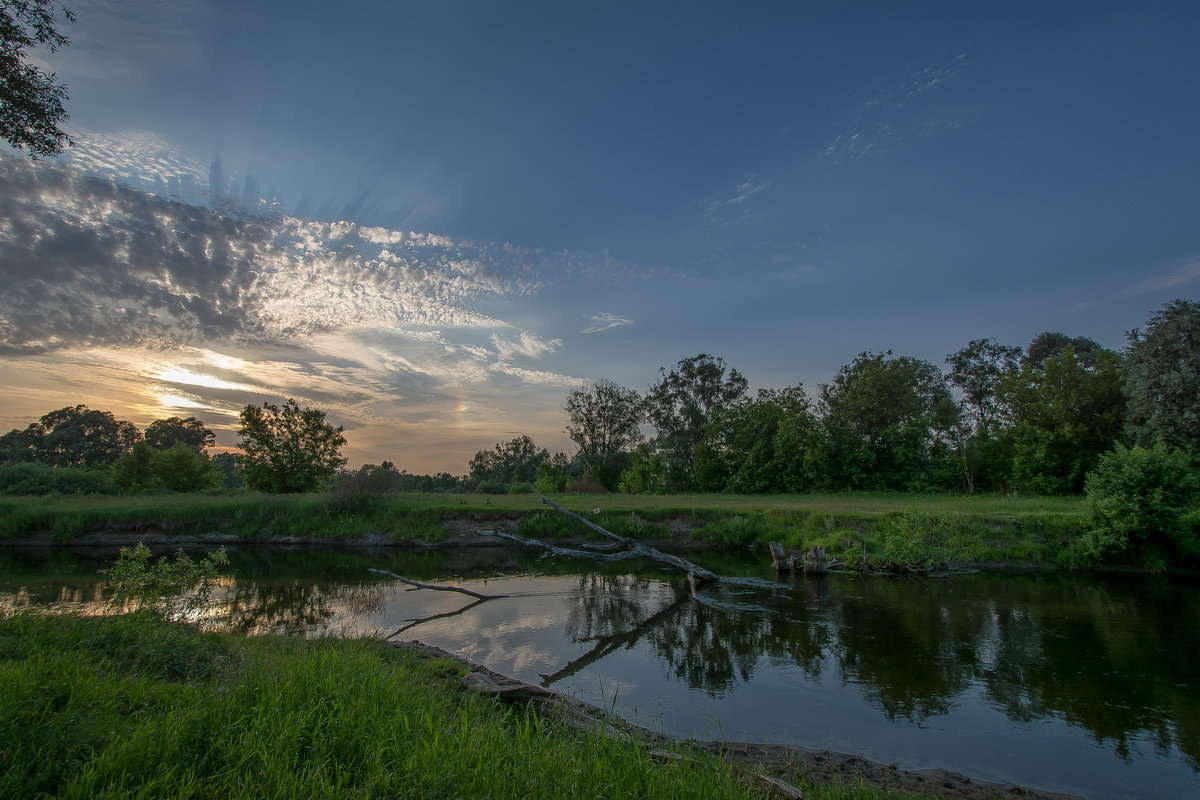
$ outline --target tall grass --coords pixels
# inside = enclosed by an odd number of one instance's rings
[[[369,640],[310,640],[264,637],[245,639],[203,633],[144,614],[98,618],[42,617],[23,613],[0,622],[0,747],[6,768],[0,773],[0,797],[115,798],[467,798],[743,798],[760,796],[733,767],[712,759],[655,761],[641,743],[573,728],[553,717],[463,692],[457,682],[464,668],[456,662],[431,660]],[[863,800],[886,796],[877,790],[813,786],[809,797]]]

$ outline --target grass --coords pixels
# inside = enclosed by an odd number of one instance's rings
[[[840,560],[856,563],[864,554],[876,565],[919,564],[925,566],[965,562],[1000,561],[1079,566],[1070,544],[1086,529],[1086,499],[1079,497],[954,496],[887,493],[847,493],[773,496],[705,495],[555,495],[552,499],[591,518],[616,533],[638,539],[668,539],[673,531],[688,530],[695,543],[730,547],[757,546],[773,539],[798,550],[818,543]],[[394,495],[265,495],[249,492],[207,494],[19,497],[0,500],[0,541],[49,534],[54,542],[66,543],[87,532],[167,533],[181,541],[213,534],[230,535],[249,542],[299,538],[334,542],[373,535],[396,541],[439,541],[446,535],[443,522],[452,519],[519,522],[521,534],[535,538],[585,534],[585,529],[544,508],[537,495],[398,494]]]
[[[425,659],[374,640],[250,638],[205,633],[143,613],[104,617],[43,616],[26,613],[0,619],[0,770],[0,797],[45,798],[381,798],[747,798],[764,796],[730,765],[699,754],[692,760],[655,761],[643,744],[574,728],[558,719],[461,691],[458,681],[465,667],[453,661]],[[894,795],[870,787],[807,784],[806,795],[814,800],[880,800]]]

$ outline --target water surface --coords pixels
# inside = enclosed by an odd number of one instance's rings
[[[797,745],[853,753],[906,768],[944,767],[986,780],[1004,781],[1093,798],[1200,798],[1200,673],[1192,649],[1200,639],[1200,585],[1191,581],[1152,577],[1094,578],[1072,575],[958,575],[940,578],[837,576],[775,580],[761,557],[705,556],[699,559],[719,573],[764,578],[762,586],[720,585],[693,602],[677,575],[651,566],[634,573],[628,567],[579,570],[579,564],[543,560],[526,551],[492,548],[418,552],[247,548],[231,551],[233,576],[215,595],[208,621],[250,633],[340,634],[378,633],[423,641],[471,658],[501,672],[611,708],[632,721],[670,735]],[[37,602],[88,611],[99,607],[95,570],[112,560],[109,551],[0,551],[0,602]],[[461,594],[413,590],[365,571],[373,565],[419,580],[455,581],[477,591],[511,596],[477,604]]]

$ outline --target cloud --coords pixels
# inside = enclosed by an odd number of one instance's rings
[[[331,419],[355,432],[347,454],[356,462],[389,458],[416,470],[463,470],[472,452],[495,441],[497,426],[527,432],[552,447],[562,445],[561,408],[564,389],[582,384],[578,377],[513,365],[514,358],[538,359],[561,348],[563,340],[536,335],[487,313],[487,304],[506,307],[538,292],[550,256],[507,244],[465,242],[442,236],[280,216],[232,215],[155,196],[71,169],[0,158],[0,379],[0,421],[19,428],[53,408],[84,401],[140,423],[177,414],[201,416],[225,446],[233,445],[238,411],[247,404],[292,397],[327,410]]]
[[[1104,302],[1160,292],[1195,282],[1200,280],[1200,258],[1175,269],[1145,278],[1129,286],[1110,297],[1100,301],[1087,301],[1079,303],[1074,307],[1080,309],[1092,306],[1099,302]]]
[[[589,315],[585,318],[592,320],[592,324],[584,328],[579,332],[582,334],[592,334],[601,332],[615,328],[634,324],[633,320],[623,318],[607,312],[600,312],[600,313]]]
[[[933,109],[926,97],[958,76],[968,66],[967,55],[961,54],[898,77],[894,75],[885,76],[867,98],[860,103],[855,111],[821,153],[822,158],[837,163],[844,160],[854,160],[885,151],[902,142],[919,140],[961,128],[973,121],[978,113],[971,111]]]
[[[723,191],[710,198],[704,206],[704,214],[717,224],[730,224],[741,221],[749,216],[749,211],[746,205],[751,198],[768,188],[770,183],[752,174],[731,188]]]
[[[518,355],[536,359],[561,347],[562,343],[561,339],[545,340],[523,331],[515,340],[503,338],[496,334],[492,334],[491,341],[501,361],[511,361],[513,357]]]

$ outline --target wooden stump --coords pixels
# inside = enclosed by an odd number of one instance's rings
[[[805,556],[804,567],[804,572],[808,574],[826,574],[828,570],[826,553],[823,547],[814,544],[807,552]]]

